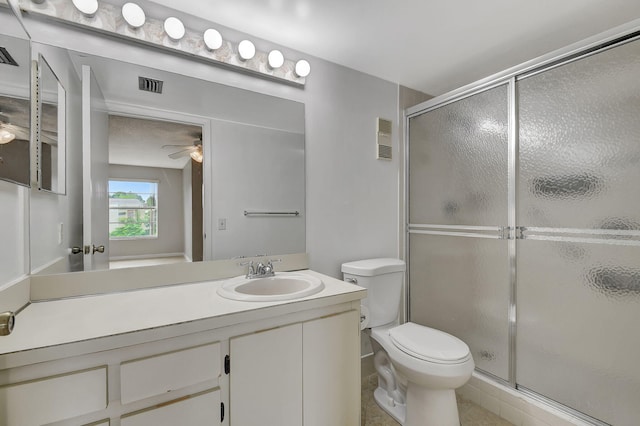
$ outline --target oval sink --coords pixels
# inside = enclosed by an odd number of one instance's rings
[[[244,275],[227,280],[216,292],[221,296],[228,299],[244,301],[271,301],[292,300],[308,296],[316,293],[322,290],[324,286],[323,282],[318,278],[306,275],[293,273],[275,273],[277,275],[270,277],[246,279]]]

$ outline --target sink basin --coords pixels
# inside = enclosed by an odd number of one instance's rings
[[[286,273],[282,272],[270,277],[246,279],[245,276],[240,276],[227,280],[216,292],[221,296],[228,299],[244,301],[273,301],[292,300],[312,295],[321,291],[324,287],[323,282],[318,278],[307,275],[292,273]]]

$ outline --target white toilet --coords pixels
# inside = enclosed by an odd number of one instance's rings
[[[398,317],[405,265],[402,260],[382,258],[350,262],[342,265],[343,279],[368,289],[368,295],[362,302],[362,310],[371,329],[370,336],[374,351],[374,363],[378,376],[378,386],[374,394],[376,402],[388,413],[404,426],[459,426],[459,418],[454,390],[468,382],[475,367],[473,359],[468,347],[463,341],[444,332],[409,322],[399,326]]]

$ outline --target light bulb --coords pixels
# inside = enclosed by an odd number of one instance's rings
[[[300,77],[307,77],[310,73],[310,65],[308,61],[304,60],[300,60],[296,62],[295,67],[295,74]]]
[[[275,69],[280,68],[284,63],[284,57],[282,53],[278,50],[273,50],[269,53],[268,58],[268,63],[270,68]]]
[[[84,15],[88,17],[93,17],[98,9],[98,0],[71,0],[76,9]]]
[[[208,49],[212,50],[216,50],[222,46],[222,36],[217,30],[213,29],[207,29],[204,34],[204,42]]]
[[[173,17],[168,17],[164,22],[164,29],[167,35],[174,41],[178,41],[184,37],[185,33],[185,28],[183,23],[177,18]]]
[[[242,40],[238,46],[238,52],[242,60],[249,60],[254,57],[256,52],[254,44],[248,40]]]
[[[128,24],[133,28],[139,28],[143,26],[146,22],[146,18],[145,14],[143,10],[140,6],[135,3],[127,3],[122,6],[122,13],[123,17]]]
[[[203,159],[203,155],[201,151],[199,150],[198,150],[190,153],[190,157],[195,161],[201,163],[202,163]]]
[[[15,134],[5,129],[0,129],[0,144],[6,144],[14,140],[16,136]]]

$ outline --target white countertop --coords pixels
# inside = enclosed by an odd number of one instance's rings
[[[263,318],[353,301],[366,297],[366,291],[362,288],[310,270],[295,273],[312,275],[321,279],[326,287],[317,294],[295,300],[270,302],[249,302],[230,300],[220,297],[216,291],[225,280],[210,281],[107,294],[33,303],[17,316],[15,329],[11,335],[0,338],[0,369],[7,367],[7,362],[2,362],[3,357],[14,355],[25,355],[25,351],[48,348],[112,336],[118,336],[175,325],[197,322],[203,320],[213,321],[208,327],[213,328],[222,327]]]

